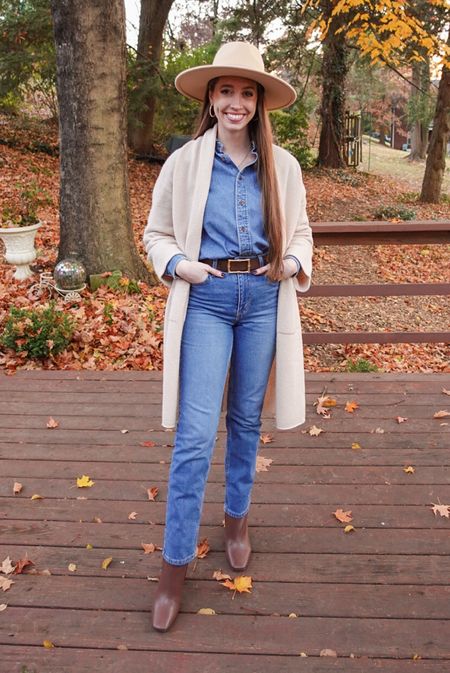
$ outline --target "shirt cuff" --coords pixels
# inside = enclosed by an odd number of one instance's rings
[[[297,257],[291,254],[289,254],[285,256],[284,259],[290,259],[294,260],[297,266],[297,270],[293,275],[292,273],[292,277],[296,276],[300,271],[301,269],[301,264]]]
[[[174,278],[176,278],[177,277],[175,271],[175,269],[179,261],[187,259],[185,255],[181,254],[175,254],[169,261],[166,267],[164,275],[170,276]]]

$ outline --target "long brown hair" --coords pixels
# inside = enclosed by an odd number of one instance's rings
[[[256,114],[249,124],[249,138],[255,142],[258,154],[258,178],[262,194],[262,204],[265,230],[269,243],[268,257],[270,268],[266,275],[272,280],[280,280],[282,276],[283,264],[283,228],[279,193],[275,170],[273,151],[273,136],[272,129],[265,103],[264,88],[257,82],[257,103]],[[198,138],[217,123],[216,117],[211,117],[209,113],[210,107],[210,100],[209,96],[214,90],[218,78],[214,78],[208,84],[199,118],[198,127],[193,137]]]

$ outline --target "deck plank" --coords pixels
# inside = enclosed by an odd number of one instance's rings
[[[450,418],[433,419],[435,411],[450,410],[449,398],[441,390],[450,388],[450,376],[441,374],[408,375],[308,373],[306,426],[285,432],[274,430],[272,419],[264,418],[263,431],[273,434],[272,442],[260,446],[260,454],[273,460],[267,472],[257,473],[251,513],[252,558],[246,574],[253,576],[253,593],[235,597],[211,577],[218,567],[228,572],[223,550],[223,473],[225,436],[222,418],[206,495],[199,538],[207,537],[212,549],[206,557],[190,564],[180,617],[169,634],[158,634],[151,629],[151,607],[161,560],[160,551],[145,555],[140,543],[162,544],[168,473],[174,434],[160,427],[161,372],[73,371],[33,371],[0,376],[0,562],[9,555],[14,561],[27,556],[34,562],[30,571],[13,577],[14,583],[0,598],[7,608],[0,613],[0,673],[89,673],[98,669],[113,673],[222,672],[263,673],[376,673],[442,673],[450,663],[450,590],[448,580],[450,519],[432,514],[432,503],[450,503]],[[338,401],[328,420],[317,415],[313,404],[322,390]],[[351,509],[355,531],[347,535],[332,513],[338,508]],[[78,489],[74,479],[86,473],[96,482],[91,489]],[[150,486],[159,486],[157,501],[149,502],[145,490]],[[354,399],[361,407],[352,414],[345,413],[344,404]],[[314,423],[325,431],[316,438],[307,431]],[[45,427],[50,415],[60,421],[57,430]],[[214,616],[197,615],[201,606],[215,609]],[[24,484],[20,495],[11,493],[15,480]],[[114,557],[106,572],[100,567],[103,558]],[[44,638],[55,642],[52,651],[42,648]],[[337,657],[319,656],[326,649],[336,650]],[[403,472],[407,464],[416,467],[413,475]],[[137,511],[136,520],[127,519],[131,511]],[[37,492],[43,500],[29,499]],[[396,416],[409,418],[398,424]],[[151,439],[155,446],[142,446]]]

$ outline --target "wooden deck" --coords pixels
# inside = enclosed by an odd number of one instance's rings
[[[433,419],[435,411],[450,410],[449,375],[312,374],[307,377],[308,419],[303,429],[274,433],[267,419],[263,430],[274,434],[274,441],[261,446],[260,455],[274,460],[266,472],[258,472],[251,512],[251,534],[254,552],[247,574],[253,576],[253,593],[235,596],[211,577],[216,568],[230,573],[223,554],[222,527],[224,433],[222,424],[207,489],[201,533],[211,544],[209,555],[190,565],[181,615],[169,634],[155,633],[151,627],[151,606],[161,559],[160,552],[145,555],[140,543],[162,543],[167,478],[173,434],[159,430],[161,374],[140,372],[34,372],[0,375],[0,515],[0,564],[8,555],[14,562],[28,555],[35,571],[11,576],[15,583],[0,598],[7,608],[0,612],[0,673],[189,673],[294,673],[375,673],[443,673],[450,670],[450,519],[432,514],[431,503],[450,504],[450,418]],[[324,388],[338,401],[329,420],[318,417],[312,404]],[[354,531],[346,534],[332,513],[338,508],[352,511]],[[96,482],[91,488],[77,488],[76,477],[86,474]],[[155,503],[148,500],[146,490],[154,485],[160,489]],[[345,402],[354,400],[361,406],[353,414],[344,411]],[[319,437],[305,433],[313,424],[325,430]],[[60,422],[56,430],[45,427],[50,416]],[[216,615],[197,615],[199,608],[214,608]],[[12,495],[14,481],[24,484],[21,494]],[[100,565],[107,556],[113,559],[106,571]],[[334,650],[337,656],[319,656],[323,650]],[[56,647],[45,650],[43,640],[50,640]],[[416,468],[414,473],[403,472],[408,464]],[[409,419],[398,424],[397,415]]]

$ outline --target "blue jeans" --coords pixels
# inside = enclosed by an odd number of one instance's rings
[[[218,426],[227,371],[229,376],[226,423],[227,435],[225,466],[225,497],[224,510],[229,516],[241,518],[248,512],[255,472],[260,430],[262,405],[275,352],[277,307],[279,283],[270,281],[263,275],[226,273],[222,279],[209,274],[204,283],[192,285],[183,333],[181,350],[179,416],[169,477],[163,557],[169,563],[176,565],[186,564],[195,558],[198,534],[205,489]]]

